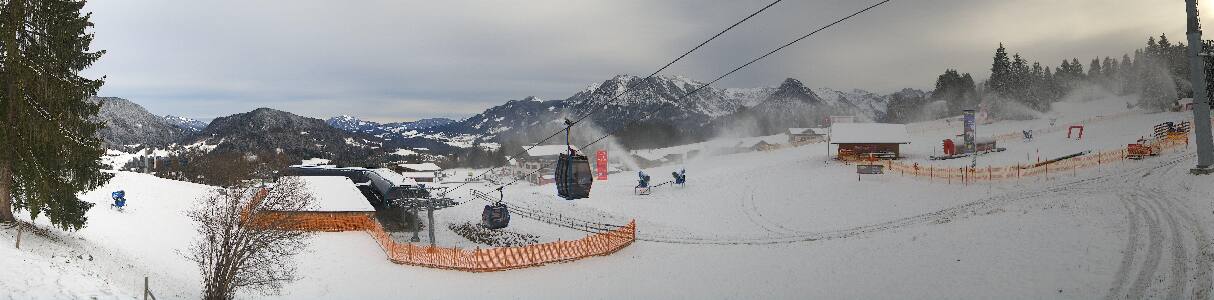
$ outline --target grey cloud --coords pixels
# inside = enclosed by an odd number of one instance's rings
[[[761,6],[768,1],[320,1],[167,1],[93,0],[86,7],[95,13],[96,48],[110,51],[88,74],[109,76],[101,94],[129,98],[156,113],[210,118],[269,106],[319,118],[347,114],[380,121],[397,121],[439,116],[464,117],[504,101],[532,95],[559,99],[618,73],[646,74],[696,43]],[[993,1],[897,0],[821,34],[719,84],[726,87],[774,85],[787,76],[799,78],[811,85],[890,92],[904,87],[928,88],[946,67],[985,77],[991,51],[1000,41],[1029,58],[1053,65],[1065,57],[1116,56],[1141,46],[1145,37],[1165,32],[1179,41],[1183,38],[1183,2],[1175,0]],[[725,36],[665,73],[707,80],[787,40],[865,6],[872,1],[787,1]]]

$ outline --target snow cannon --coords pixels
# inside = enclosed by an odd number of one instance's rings
[[[638,185],[634,189],[634,194],[639,195],[647,195],[651,194],[651,187],[650,185],[651,177],[642,171],[638,171]]]
[[[672,172],[672,174],[674,178],[674,184],[680,186],[684,186],[686,183],[686,178],[685,169],[682,169],[678,172]]]
[[[125,207],[126,200],[125,197],[125,191],[120,190],[111,193],[112,198],[114,202],[113,202],[111,206],[118,209],[121,209]]]

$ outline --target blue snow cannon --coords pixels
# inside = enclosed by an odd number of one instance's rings
[[[116,208],[122,208],[124,207],[126,202],[125,195],[125,191],[121,190],[113,192],[112,193],[111,195],[114,202],[113,202],[112,206]]]

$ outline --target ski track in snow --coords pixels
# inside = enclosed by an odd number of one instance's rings
[[[1123,252],[1123,259],[1106,299],[1138,299],[1148,297],[1163,296],[1168,299],[1194,298],[1203,299],[1207,297],[1212,287],[1210,253],[1208,249],[1210,241],[1203,228],[1189,212],[1189,208],[1181,202],[1184,198],[1165,185],[1170,183],[1164,175],[1177,168],[1176,160],[1141,174],[1135,172],[1127,175],[1124,181],[1110,186],[1111,192],[1119,195],[1120,200],[1126,208],[1129,225],[1127,248]],[[1143,234],[1147,235],[1145,244],[1143,238]],[[1167,269],[1160,273],[1161,266]],[[1129,283],[1131,274],[1134,282]],[[1191,154],[1182,158],[1192,158]]]

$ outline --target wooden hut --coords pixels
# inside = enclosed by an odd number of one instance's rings
[[[910,138],[905,125],[901,124],[867,123],[836,123],[831,125],[830,136],[830,144],[837,146],[837,158],[846,160],[865,158],[871,156],[883,159],[896,159],[901,158],[900,145],[910,143]]]

